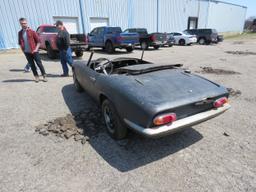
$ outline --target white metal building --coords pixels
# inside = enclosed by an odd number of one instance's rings
[[[242,32],[246,15],[246,6],[237,5],[221,1],[209,0],[0,0],[0,14],[1,18],[0,27],[0,49],[17,48],[17,33],[20,28],[18,20],[21,17],[26,17],[31,27],[35,29],[41,24],[52,24],[58,19],[63,20],[70,33],[89,33],[94,27],[106,25],[113,26],[120,26],[123,30],[129,27],[142,27],[147,28],[149,32],[163,32],[182,31],[188,28],[214,28],[221,32]]]

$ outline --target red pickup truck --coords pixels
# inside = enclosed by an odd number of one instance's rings
[[[40,49],[48,51],[47,52],[47,54],[50,59],[54,59],[57,58],[58,54],[58,49],[56,45],[56,39],[58,31],[55,25],[41,25],[37,28],[37,32],[40,38],[41,42]],[[83,55],[83,51],[85,51],[88,47],[88,42],[87,38],[85,34],[71,34],[70,37],[70,46],[72,50],[73,51],[74,51],[76,56],[78,57],[82,57]]]

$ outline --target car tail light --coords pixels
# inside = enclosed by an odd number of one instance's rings
[[[224,104],[228,103],[228,99],[225,97],[223,97],[215,101],[213,105],[214,105],[215,109],[216,108],[222,107]]]
[[[160,115],[156,117],[155,117],[153,121],[154,125],[158,126],[174,122],[174,120],[175,122],[177,118],[175,113],[171,113],[167,114]]]
[[[149,38],[151,38],[151,41],[155,41],[156,40],[156,36],[154,35],[153,35]]]
[[[119,36],[115,39],[120,42],[125,39],[121,36]]]

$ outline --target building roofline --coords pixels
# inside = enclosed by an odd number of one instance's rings
[[[247,6],[236,4],[228,2],[217,0],[200,0],[203,1],[211,2],[218,3],[222,3],[235,6],[241,7],[247,9]]]

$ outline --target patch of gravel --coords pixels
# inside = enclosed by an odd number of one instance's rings
[[[240,55],[246,56],[251,55],[256,55],[256,52],[244,51],[226,51],[227,54]]]
[[[67,140],[72,138],[74,141],[78,141],[84,144],[88,141],[89,141],[89,137],[94,136],[96,136],[104,125],[104,122],[101,115],[101,111],[98,109],[92,109],[88,110],[85,110],[74,115],[69,114],[64,117],[60,117],[53,120],[51,120],[44,124],[37,125],[35,131],[44,136],[53,135]]]
[[[228,92],[229,92],[230,96],[235,97],[237,97],[241,95],[243,93],[239,90],[236,90],[232,88],[227,88]]]
[[[201,69],[201,71],[196,71],[199,73],[215,74],[218,75],[229,75],[242,74],[240,73],[235,71],[229,70],[219,69],[215,69],[211,67],[200,67]]]

